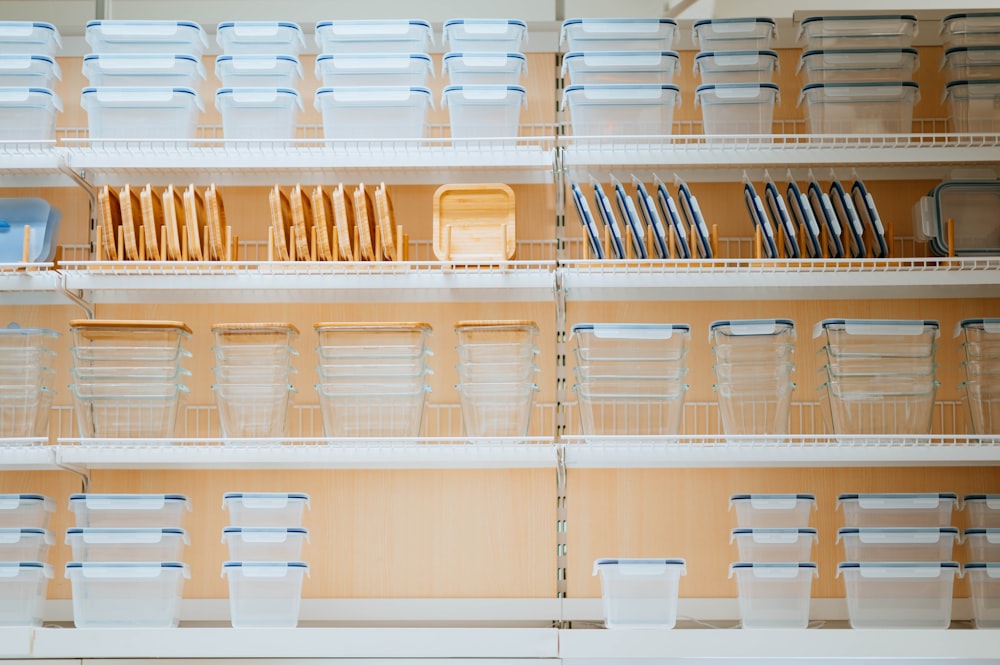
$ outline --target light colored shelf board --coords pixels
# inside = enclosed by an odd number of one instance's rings
[[[55,454],[55,446],[42,445],[48,441],[41,438],[21,439],[10,439],[0,438],[0,470],[9,471],[26,471],[53,470],[57,468]]]

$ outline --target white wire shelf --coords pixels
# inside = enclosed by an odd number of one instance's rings
[[[64,152],[57,146],[56,140],[24,140],[22,141],[0,141],[0,187],[39,187],[72,186],[72,180],[60,171],[59,166]]]
[[[55,457],[55,447],[45,445],[48,440],[44,438],[24,438],[20,439],[0,438],[0,469],[25,471],[34,470],[51,470],[57,468]]]
[[[59,305],[72,304],[71,300],[59,290],[60,276],[52,263],[0,263],[0,305]]]

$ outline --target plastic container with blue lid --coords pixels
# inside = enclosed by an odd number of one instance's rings
[[[962,509],[966,516],[967,526],[978,528],[1000,528],[1000,494],[968,494],[962,498]]]
[[[65,566],[65,576],[71,581],[74,625],[79,628],[169,628],[178,626],[184,581],[190,577],[188,565],[177,561],[109,562],[71,562]]]
[[[230,55],[218,55],[215,64],[215,72],[224,87],[255,87],[296,88],[303,75],[300,61],[297,57],[289,55],[247,54]]]
[[[812,562],[735,562],[729,566],[729,578],[735,577],[738,583],[741,627],[745,629],[773,629],[777,628],[796,629],[806,628],[808,624],[812,580],[819,575],[817,564]]]
[[[228,578],[231,621],[234,628],[291,628],[297,626],[301,597],[303,578],[309,574],[309,565],[300,561],[225,561],[222,568],[222,575]]]
[[[159,53],[186,54],[200,58],[208,47],[207,35],[198,23],[191,21],[114,19],[116,20],[93,20],[86,23],[85,37],[93,53]]]
[[[807,103],[809,131],[815,134],[907,134],[912,132],[913,109],[920,97],[918,84],[913,81],[865,81],[853,82],[809,83],[802,88],[798,104]]]
[[[979,11],[947,14],[942,20],[940,32],[945,48],[982,45],[995,45],[999,43],[998,36],[1000,32],[1000,12],[994,11]]]
[[[694,45],[702,51],[758,50],[769,48],[772,42],[777,36],[777,23],[772,17],[734,17],[734,18],[697,19],[692,26]]]
[[[993,629],[1000,628],[1000,562],[994,561],[987,562],[978,561],[966,563],[963,569],[964,574],[968,581],[972,605],[973,618],[975,627],[979,629]]]
[[[230,525],[235,526],[270,526],[301,527],[304,510],[310,506],[310,496],[304,493],[258,492],[226,492],[223,498],[223,507],[230,513]]]
[[[805,50],[835,48],[875,48],[910,47],[918,31],[917,17],[912,14],[867,14],[861,15],[838,14],[809,16],[802,18],[797,36],[800,41],[805,40]]]
[[[467,18],[446,20],[443,25],[442,34],[443,45],[447,50],[458,51],[518,52],[522,51],[527,40],[527,25],[524,21],[516,19]]]
[[[698,86],[695,93],[695,106],[702,106],[703,130],[705,134],[770,134],[772,130],[774,109],[779,100],[779,87],[773,83],[746,83],[742,82],[705,84]]]
[[[448,108],[451,136],[458,139],[504,137],[517,137],[522,108],[527,105],[527,90],[521,85],[447,85],[442,92],[441,105]]]
[[[187,532],[179,528],[150,527],[77,527],[67,529],[65,541],[72,549],[71,560],[81,562],[118,561],[181,561],[184,546],[191,544]]]
[[[0,527],[0,561],[46,561],[48,557],[48,551],[54,540],[51,532],[47,529],[32,527]]]
[[[669,18],[572,18],[564,21],[561,28],[560,42],[567,51],[613,51],[634,50],[667,51],[672,49],[677,31],[677,21]]]
[[[792,494],[756,494],[733,494],[729,500],[729,507],[736,512],[737,528],[795,528],[808,527],[812,512],[816,510],[816,495],[806,493]]]
[[[185,516],[191,509],[190,502],[187,497],[181,494],[90,494],[72,494],[69,498],[69,510],[75,514],[75,526],[80,527],[141,527],[182,528]]]
[[[962,576],[959,564],[953,561],[938,562],[842,562],[838,564],[837,577],[844,577],[849,621],[852,628],[881,628],[946,629],[951,625],[952,599],[955,578]]]
[[[1000,27],[998,27],[996,44],[990,45],[965,46],[946,49],[942,59],[940,68],[947,70],[947,80],[962,80],[995,79],[1000,78]]]
[[[704,84],[725,83],[770,83],[780,67],[778,53],[768,49],[758,50],[712,51],[702,51],[695,55],[694,69]]]
[[[715,348],[721,345],[754,347],[757,351],[763,345],[772,346],[777,344],[790,345],[796,340],[795,323],[790,319],[757,319],[721,320],[713,321],[709,327],[709,341]]]
[[[842,494],[837,497],[837,508],[843,510],[845,527],[871,527],[950,526],[952,511],[958,507],[958,497],[954,492],[932,493],[853,493]]]
[[[658,211],[656,201],[648,192],[643,182],[633,175],[633,183],[636,189],[636,199],[638,203],[638,210],[645,228],[650,230],[653,243],[652,247],[647,248],[647,252],[652,251],[656,256],[652,258],[671,259],[667,237],[667,230]]]
[[[571,51],[562,56],[562,74],[568,77],[569,83],[575,85],[602,84],[668,84],[673,83],[679,64],[679,54],[674,51],[652,51]]]
[[[687,259],[692,257],[688,233],[675,200],[664,183],[660,179],[658,175],[654,175],[654,183],[657,194],[657,203],[662,217],[670,226],[675,242],[675,251],[678,258]],[[664,238],[665,243],[669,242]]]
[[[231,526],[223,528],[222,541],[228,545],[229,558],[234,561],[296,561],[300,559],[303,544],[309,542],[309,532],[306,528],[277,526],[265,527],[240,527]]]
[[[52,56],[35,54],[23,54],[0,52],[0,87],[20,87],[53,88],[55,81],[61,80],[61,70],[57,62]]]
[[[0,21],[0,52],[7,54],[20,54],[54,56],[58,53],[62,46],[60,33],[57,27],[51,23],[36,21]]]
[[[856,48],[806,49],[799,58],[798,71],[801,75],[804,71],[806,83],[856,82],[873,81],[899,82],[913,80],[914,72],[919,68],[919,56],[916,48],[905,47],[901,48]]]
[[[674,110],[681,102],[680,88],[673,84],[593,84],[589,85],[569,85],[563,92],[561,108],[569,110],[572,133],[577,136],[607,136],[668,135],[672,133]]]
[[[933,253],[940,255],[949,255],[947,221],[953,219],[954,255],[995,255],[1000,249],[1000,230],[995,223],[996,216],[1000,208],[1000,182],[985,180],[950,180],[938,184],[920,201],[918,213],[924,237],[928,237]]]
[[[433,35],[430,23],[424,20],[414,19],[339,19],[318,21],[315,27],[315,40],[320,53],[357,53],[361,52],[376,53],[426,53],[433,44]]]
[[[52,566],[40,561],[0,561],[0,626],[9,627],[34,627],[41,626],[46,602],[46,593],[48,582],[53,576]]]
[[[63,108],[61,100],[52,89],[36,87],[0,87],[0,140],[52,141],[55,137],[56,116]]]
[[[962,537],[966,549],[968,561],[1000,561],[1000,527],[974,527],[963,530]]]
[[[851,561],[943,561],[952,559],[954,545],[961,542],[959,530],[952,526],[932,527],[913,526],[909,527],[845,527],[838,529],[837,542],[842,544],[844,549],[844,559]]]
[[[946,83],[944,96],[949,108],[949,118],[953,131],[961,133],[995,133],[1000,132],[1000,111],[997,106],[1000,95],[1000,78],[983,79],[955,80]]]
[[[448,77],[449,85],[518,85],[527,71],[527,60],[524,54],[516,52],[500,52],[452,51],[445,54],[442,59],[442,75]]]
[[[256,87],[238,87],[236,88],[221,88],[216,91],[215,104],[222,117],[223,131],[224,138],[241,140],[278,139],[291,139],[295,137],[298,113],[303,109],[299,93],[294,88]]]
[[[9,528],[19,527],[47,529],[50,514],[55,511],[55,502],[52,498],[39,494],[26,494],[0,494],[0,527]]]
[[[83,88],[80,104],[88,114],[89,138],[96,139],[186,140],[195,138],[199,116],[204,107],[196,91],[185,87],[129,87],[104,86]]]
[[[114,86],[130,87],[143,86],[161,86],[195,88],[205,79],[205,71],[200,59],[194,56],[185,54],[155,53],[92,53],[84,56],[82,70],[91,87]]]
[[[217,25],[216,39],[224,54],[251,54],[256,53],[265,54],[298,56],[305,47],[302,29],[298,24],[288,21],[224,21]]]
[[[818,541],[817,529],[806,527],[787,527],[785,528],[735,528],[730,531],[730,543],[737,544],[738,560],[742,562],[787,562],[810,561],[813,545]]]
[[[314,107],[322,112],[324,137],[328,139],[379,140],[423,138],[426,130],[426,121],[428,110],[434,107],[430,89],[422,86],[346,86],[342,87],[320,87],[315,94]]]
[[[686,574],[686,563],[684,559],[672,558],[601,558],[594,562],[593,575],[601,574],[602,598],[605,624],[609,629],[624,628],[673,628],[677,618],[677,603],[680,577]]]
[[[324,87],[351,87],[365,85],[388,86],[425,86],[429,77],[434,73],[430,56],[425,53],[364,53],[345,52],[341,53],[321,53],[316,57],[315,74]]]
[[[578,183],[572,183],[571,188],[576,209],[588,243],[592,257],[596,259],[601,259],[605,258],[602,238],[601,234],[592,214],[587,198],[584,194]]]

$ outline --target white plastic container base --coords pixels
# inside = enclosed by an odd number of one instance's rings
[[[806,628],[808,624],[812,581],[818,575],[817,564],[809,562],[741,562],[731,564],[729,571],[730,578],[735,577],[738,583],[741,627],[746,629],[759,628]]]
[[[422,138],[425,132],[427,111],[433,106],[429,88],[417,86],[389,86],[385,87],[323,87],[316,91],[315,107],[322,112],[324,137],[328,139],[384,140],[391,139],[413,139]]]
[[[755,529],[760,528],[799,528],[807,526],[810,522],[812,512],[816,510],[816,497],[811,494],[735,494],[730,497],[729,507],[736,512],[737,528]]]
[[[448,109],[452,139],[466,139],[517,136],[521,110],[526,104],[526,90],[522,86],[512,85],[449,85],[443,89],[441,105]]]
[[[92,87],[144,87],[148,86],[161,87],[180,87],[196,89],[206,77],[204,68],[200,59],[192,55],[160,53],[94,53],[83,56],[83,72]]]
[[[845,82],[833,83],[811,83],[802,88],[800,104],[804,101],[807,105],[807,117],[810,132],[816,134],[909,134],[912,130],[913,109],[919,95],[917,83],[912,81],[896,82],[875,81],[856,83]]]
[[[193,89],[168,87],[150,88],[89,87],[83,89],[81,103],[88,116],[89,135],[91,139],[135,139],[156,140],[165,139],[182,140],[195,138],[199,115],[203,108],[201,100]]]
[[[185,54],[200,58],[209,45],[204,31],[199,24],[191,21],[149,20],[125,20],[95,20],[87,23],[85,33],[86,40],[94,53],[162,53]]]
[[[564,91],[562,106],[569,111],[572,134],[580,136],[657,135],[672,135],[674,110],[680,103],[680,88],[672,84],[651,84],[637,85],[615,84],[589,85],[570,85]]]
[[[51,532],[46,529],[27,527],[0,527],[0,561],[6,562],[27,561],[46,561],[48,557],[48,551],[54,540]]]
[[[72,547],[71,560],[83,562],[116,561],[179,561],[183,559],[183,548],[190,543],[187,533],[183,529],[153,527],[140,527],[104,528],[100,527],[67,529],[65,542]]]
[[[950,526],[952,511],[958,504],[957,495],[953,493],[887,493],[873,494],[840,494],[837,499],[837,507],[843,510],[845,527],[921,527],[934,526],[941,527]]]
[[[221,112],[224,138],[243,140],[291,139],[295,137],[297,116],[302,109],[302,104],[296,89],[288,88],[241,87],[237,88],[222,88],[216,91],[216,108]]]
[[[187,565],[177,562],[68,562],[66,566],[65,576],[71,581],[74,625],[78,628],[164,628],[175,627],[179,624],[181,600],[184,581],[190,576]]]
[[[499,85],[503,86],[518,85],[528,69],[525,55],[517,52],[447,52],[442,59],[442,76],[447,76],[449,85],[457,86],[472,85]]]
[[[181,529],[187,512],[191,509],[188,497],[179,494],[72,494],[69,498],[69,510],[75,514],[75,526],[80,528],[93,527],[110,527],[114,528],[137,527],[152,527]]]
[[[1000,562],[971,562],[966,564],[963,569],[969,585],[975,627],[981,629],[1000,628]]]
[[[305,46],[302,29],[298,24],[288,21],[224,21],[217,26],[216,37],[218,44],[226,55],[260,53],[264,54],[298,56]]]
[[[703,121],[703,130],[705,134],[771,134],[774,111],[779,95],[779,87],[774,83],[721,83],[697,86],[694,105],[701,106]]]
[[[1000,132],[1000,78],[989,79],[948,81],[945,94],[948,103],[949,119],[953,131],[961,133],[993,133]]]
[[[0,566],[0,627],[26,626],[41,626],[43,618],[48,580],[54,576],[50,564],[39,561],[1,561]]]
[[[308,542],[309,534],[307,529],[300,527],[234,527],[230,526],[223,529],[222,541],[227,544],[230,560],[237,561],[297,561],[301,559],[301,551],[304,543]]]
[[[843,544],[844,560],[851,561],[951,561],[954,546],[959,540],[959,530],[954,527],[872,527],[860,528],[846,527],[838,530],[837,541]]]
[[[730,542],[737,545],[739,562],[794,562],[810,560],[813,546],[818,540],[816,528],[796,528],[738,528],[731,531]]]
[[[222,55],[217,57],[215,71],[224,88],[261,87],[295,89],[303,75],[300,62],[297,57],[286,55],[244,54],[242,55]]]
[[[889,81],[899,82],[912,81],[919,62],[918,51],[913,48],[896,48],[866,49],[856,48],[854,49],[820,49],[804,51],[799,62],[799,73],[804,71],[806,83]]]
[[[296,561],[228,561],[223,564],[222,574],[228,578],[231,621],[234,628],[290,628],[297,626],[303,578],[308,574],[308,564]]]
[[[971,494],[963,496],[962,509],[966,516],[966,520],[968,528],[1000,528],[1000,494]]]
[[[52,498],[39,494],[26,494],[0,494],[0,527],[7,528],[30,528],[47,529],[50,515],[55,510],[55,503]]]
[[[806,49],[850,48],[901,48],[910,47],[918,31],[917,17],[911,14],[883,14],[849,15],[839,14],[837,15],[819,15],[802,17],[799,29],[799,39],[804,40]]]
[[[852,628],[886,628],[947,629],[951,623],[953,589],[955,577],[960,575],[959,563],[950,562],[843,562],[838,565],[838,577],[843,576],[845,585],[849,620]]]
[[[309,505],[309,495],[301,493],[260,492],[226,492],[223,498],[223,508],[228,510],[230,517],[229,521],[232,526],[246,527],[269,526],[302,527],[303,512]]]
[[[56,115],[62,111],[62,102],[52,90],[47,88],[21,87],[1,87],[0,92],[0,141],[9,140],[51,140],[55,138]]]
[[[642,558],[597,559],[594,564],[593,575],[601,574],[602,597],[605,626],[610,629],[633,628],[674,628],[677,617],[677,605],[680,577],[686,574],[686,565],[684,559]]]
[[[342,87],[373,86],[426,86],[432,71],[433,66],[430,56],[425,53],[351,53],[324,53],[317,56],[315,70],[316,76],[323,86],[335,88]]]

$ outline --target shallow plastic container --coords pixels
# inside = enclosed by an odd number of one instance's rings
[[[693,25],[692,30],[695,47],[703,51],[757,50],[770,48],[771,42],[778,34],[775,19],[764,17],[737,17],[696,20]]]
[[[975,627],[981,629],[1000,628],[1000,562],[971,562],[964,565],[963,572],[968,579]]]
[[[373,384],[370,389],[359,389],[357,385],[339,386],[335,384],[316,384],[325,437],[339,438],[368,437],[395,438],[419,437],[429,387],[423,385],[407,390],[394,389],[390,386]]]
[[[909,48],[918,32],[918,24],[916,16],[911,14],[870,14],[868,15],[821,15],[803,17],[800,23],[798,37],[799,41],[804,40],[806,49],[851,48]]]
[[[184,386],[175,384],[128,384],[129,389],[142,387],[159,386],[157,394],[129,395],[122,392],[118,394],[80,395],[78,388],[86,384],[74,384],[70,386],[73,398],[78,430],[81,437],[89,438],[141,439],[167,438],[174,434],[180,407],[188,391]],[[92,394],[95,388],[92,384],[89,389]]]
[[[228,578],[231,622],[234,628],[291,628],[297,626],[303,579],[308,573],[308,564],[298,561],[228,561],[223,564],[222,573]]]
[[[531,363],[539,353],[538,348],[531,342],[494,342],[489,343],[459,344],[455,347],[460,363],[475,362],[510,362]]]
[[[68,562],[64,573],[71,582],[74,625],[78,628],[163,628],[176,627],[179,623],[183,583],[190,575],[187,565],[179,562]]]
[[[838,565],[837,577],[844,576],[849,620],[852,628],[890,628],[945,629],[950,626],[952,609],[952,594],[955,577],[960,576],[959,563],[949,562],[843,562]]]
[[[26,494],[0,494],[0,528],[28,528],[47,529],[50,515],[55,510],[55,503],[52,498],[39,494],[24,493]]]
[[[608,629],[635,628],[674,628],[677,617],[677,606],[680,577],[686,574],[686,564],[683,559],[643,558],[605,558],[595,560],[593,574],[601,576],[602,599],[605,624]]]
[[[695,97],[695,106],[701,106],[703,121],[704,134],[771,134],[775,104],[780,96],[777,84],[767,83],[720,83],[697,86]]]
[[[278,383],[287,385],[291,376],[297,372],[289,365],[266,364],[262,363],[258,365],[245,364],[231,365],[226,364],[213,366],[212,370],[218,382],[224,384],[244,383],[255,384],[271,384]]]
[[[886,357],[874,351],[870,354],[863,351],[854,352],[841,346],[839,354],[832,351],[825,345],[817,354],[816,361],[823,364],[818,372],[824,377],[847,381],[854,380],[854,387],[858,387],[862,381],[869,380],[873,389],[886,388],[899,385],[912,379],[915,386],[919,381],[923,388],[929,388],[939,366],[935,361],[936,350],[933,346],[925,357]],[[886,341],[886,352],[893,353],[891,342]]]
[[[433,65],[430,56],[425,53],[341,53],[321,53],[316,59],[315,72],[322,85],[329,87],[351,87],[372,85],[379,86],[426,86],[433,71]]]
[[[448,109],[451,134],[452,138],[464,139],[473,138],[508,137],[517,136],[521,110],[527,103],[526,89],[518,85],[449,85],[444,88],[441,101],[442,107]]]
[[[49,548],[54,542],[51,532],[46,529],[30,527],[0,527],[0,561],[8,562],[23,561],[47,561]]]
[[[180,528],[163,528],[156,526],[145,527],[107,527],[67,528],[65,542],[72,547],[71,560],[84,562],[103,561],[179,561],[183,559],[183,550],[190,542],[187,532]]]
[[[26,356],[12,355],[17,353],[31,351],[47,351],[54,354],[51,347],[60,336],[58,332],[46,328],[30,327],[22,327],[15,323],[12,323],[0,329],[0,355],[5,365],[8,361],[14,363],[31,362]]]
[[[159,87],[179,87],[196,89],[206,77],[204,68],[200,59],[192,55],[164,53],[92,53],[84,56],[82,70],[90,86],[97,87],[109,86],[136,87],[154,86]]]
[[[224,54],[265,54],[297,56],[305,47],[302,29],[298,24],[288,21],[225,21],[217,24],[216,39]]]
[[[966,46],[950,48],[945,51],[941,64],[941,68],[947,71],[947,81],[989,79],[1000,79],[1000,17],[998,17],[997,45]]]
[[[952,511],[959,505],[956,493],[885,493],[863,494],[840,494],[837,499],[837,508],[842,509],[844,514],[844,526],[849,527],[862,528],[950,526]]]
[[[841,83],[875,81],[895,82],[912,81],[919,64],[919,57],[916,48],[882,48],[876,49],[855,48],[851,49],[816,49],[803,51],[799,61],[799,72],[804,74],[807,83],[824,83],[837,82]]]
[[[571,85],[612,84],[669,84],[673,82],[679,65],[679,54],[674,51],[572,51],[562,56],[562,72]]]
[[[0,566],[0,627],[26,626],[42,626],[48,581],[53,575],[51,565],[40,561],[1,561]]]
[[[941,35],[945,48],[982,45],[995,45],[1000,44],[1000,12],[992,11],[957,13],[947,15],[943,18],[941,28]]]
[[[735,510],[736,516],[737,528],[751,529],[768,528],[803,528],[809,525],[812,512],[816,510],[816,497],[811,494],[735,494],[730,497],[729,504],[730,510]]]
[[[788,527],[786,528],[736,528],[731,531],[730,542],[737,545],[739,562],[789,562],[810,561],[813,546],[818,540],[817,529],[804,527]]]
[[[444,22],[442,32],[443,47],[447,50],[454,51],[521,52],[527,40],[527,25],[523,20],[507,19],[477,18],[478,19],[451,19]]]
[[[303,105],[296,89],[289,88],[241,87],[239,88],[220,88],[216,93],[215,107],[221,112],[224,138],[242,140],[293,139],[296,133],[296,122]]]
[[[62,111],[62,101],[51,89],[31,87],[0,87],[0,141],[8,140],[51,140],[55,138],[56,115]]]
[[[186,513],[191,510],[190,502],[186,496],[178,494],[72,494],[69,498],[69,510],[75,514],[75,526],[79,528],[126,528],[149,527],[182,529]]]
[[[280,526],[262,527],[230,527],[223,528],[222,540],[227,546],[230,560],[241,561],[296,561],[300,559],[303,544],[309,540],[309,531],[301,527],[284,527]]]
[[[295,89],[303,77],[300,61],[297,57],[288,55],[244,54],[240,55],[221,55],[216,58],[215,73],[225,88],[253,87],[286,88]]]
[[[46,55],[9,53],[4,51],[0,51],[0,87],[29,87],[51,89],[55,87],[56,81],[61,80],[61,71],[59,65],[53,57]]]
[[[959,256],[995,255],[1000,249],[1000,232],[994,222],[1000,208],[1000,182],[989,180],[970,180],[957,179],[944,181],[934,187],[926,197],[922,197],[916,206],[915,225],[929,241],[929,249],[936,255],[947,255],[950,249]],[[949,248],[948,218],[953,220],[954,248]],[[979,345],[966,343],[966,352],[979,351]]]
[[[220,323],[212,325],[212,330],[215,340],[216,348],[271,346],[283,347],[292,344],[299,336],[299,329],[291,323],[277,322],[263,322],[261,323]]]
[[[198,23],[191,21],[151,20],[95,20],[87,22],[85,33],[86,40],[94,53],[164,53],[185,54],[200,58],[208,46],[206,34]]]
[[[967,561],[1000,561],[1000,528],[968,528],[963,533],[963,538],[967,554]]]
[[[0,52],[12,54],[33,54],[49,56],[55,56],[61,48],[61,36],[57,27],[51,23],[36,21],[0,21]]]
[[[740,562],[731,564],[729,571],[730,578],[737,577],[741,623],[741,628],[806,628],[808,624],[812,582],[813,578],[818,577],[817,564],[809,562]]]
[[[770,50],[740,50],[738,51],[704,51],[695,55],[694,68],[704,84],[737,83],[770,83],[779,67],[779,60],[777,52]]]
[[[664,360],[680,360],[686,354],[690,335],[690,325],[684,324],[599,323],[583,323],[572,326],[571,335],[575,342],[579,358],[587,361],[602,359],[631,360],[642,362],[655,359]]]
[[[216,400],[222,434],[227,439],[255,437],[272,438],[284,436],[289,404],[294,389],[288,383],[268,383],[260,384],[238,383],[216,383],[212,387]]]
[[[459,397],[464,432],[469,437],[523,437],[527,435],[536,394],[538,387],[531,382],[513,382],[511,383],[473,383],[456,385]]]
[[[518,85],[527,71],[527,61],[524,54],[516,52],[447,52],[442,59],[442,75],[447,76],[449,85],[455,86],[476,85],[494,85],[507,86]]]
[[[925,358],[935,349],[934,344],[939,335],[940,327],[938,321],[930,320],[838,319],[825,319],[814,325],[813,338],[824,336],[826,347],[831,355],[861,357],[871,356],[880,357]]]
[[[223,498],[223,508],[229,511],[229,521],[231,526],[248,527],[271,526],[301,527],[304,510],[310,506],[310,498],[308,494],[295,492],[291,493],[271,492],[226,492]]]
[[[913,109],[919,98],[918,84],[913,81],[872,81],[864,82],[809,83],[801,89],[800,104],[806,102],[809,131],[816,134],[908,134],[912,132]]]
[[[199,115],[204,108],[195,90],[181,87],[88,87],[83,89],[81,103],[88,116],[89,137],[93,139],[195,139]]]
[[[561,30],[560,42],[567,51],[597,51],[650,50],[663,51],[672,49],[678,28],[675,20],[668,18],[572,18],[564,21]]]
[[[680,103],[681,96],[679,87],[672,84],[594,84],[590,85],[570,85],[564,90],[562,107],[569,110],[571,131],[576,136],[667,135],[672,134],[674,110]]]
[[[626,394],[622,392],[602,393],[586,384],[578,384],[574,386],[577,397],[582,431],[585,437],[632,436],[675,436],[679,433],[687,388],[685,384],[680,383],[655,396],[644,393]]]
[[[837,541],[843,543],[844,559],[848,561],[944,561],[951,560],[954,544],[960,540],[958,528],[952,527],[846,527],[838,530]]]
[[[969,494],[962,497],[962,508],[966,516],[967,526],[971,528],[1000,528],[1000,494]]]
[[[316,91],[315,107],[322,112],[324,137],[328,139],[411,139],[422,138],[425,132],[427,111],[433,106],[430,90],[424,87],[412,86],[358,87],[322,87]]]
[[[434,42],[430,23],[423,20],[389,19],[361,19],[359,20],[343,20],[321,21],[315,25],[315,39],[320,53],[354,53],[365,52],[426,53]]]
[[[1000,78],[992,79],[964,80],[948,81],[945,91],[949,112],[949,120],[953,131],[961,133],[974,132],[995,133],[1000,131]]]

